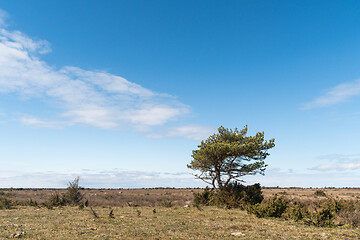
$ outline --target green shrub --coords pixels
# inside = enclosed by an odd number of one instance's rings
[[[258,183],[253,185],[245,186],[236,182],[235,182],[228,184],[224,192],[227,193],[226,197],[221,200],[225,203],[229,203],[226,205],[234,205],[234,207],[239,206],[244,206],[248,204],[255,205],[253,204],[261,203],[263,199],[260,183],[259,185]]]
[[[33,207],[37,207],[38,205],[38,203],[37,202],[32,200],[31,198],[27,203],[26,205],[33,206]]]
[[[194,206],[202,206],[200,205],[206,206],[213,205],[212,202],[212,201],[214,198],[214,192],[212,191],[207,187],[206,187],[203,192],[199,193],[194,193]]]
[[[316,196],[326,197],[326,193],[322,190],[316,190],[314,193],[315,197]]]
[[[279,197],[276,194],[274,197],[266,201],[253,205],[249,205],[247,208],[248,213],[254,214],[255,215],[260,218],[265,217],[271,217],[280,218],[284,212],[285,212],[288,207],[289,203],[288,202],[283,196]]]
[[[1,197],[0,200],[0,209],[11,209],[13,205],[14,205],[12,201],[6,198]]]
[[[65,200],[68,204],[73,205],[79,205],[81,202],[84,196],[80,191],[83,188],[79,187],[79,177],[77,177],[73,182],[69,182],[68,189],[67,187],[67,191],[64,195]]]
[[[83,205],[81,202],[83,198],[84,195],[80,192],[81,187],[79,187],[79,177],[77,177],[73,182],[69,182],[69,184],[67,190],[64,194],[58,195],[60,194],[51,195],[49,199],[43,204],[50,209],[54,207],[56,207],[68,205],[78,206]]]
[[[326,199],[325,201],[321,201],[320,203],[320,207],[324,209],[328,209],[332,212],[334,213],[338,213],[344,206],[345,202],[343,202],[333,199]]]
[[[64,206],[68,204],[68,203],[64,195],[54,194],[55,195],[51,195],[50,197],[44,204],[47,208],[52,209],[54,207]]]
[[[330,209],[328,208],[327,208],[320,210],[315,216],[315,221],[313,222],[315,226],[326,227],[332,226],[333,225],[333,221],[334,215]]]
[[[286,217],[284,218],[295,220],[293,221],[298,221],[302,220],[309,215],[308,209],[302,204],[296,202],[293,204],[289,204],[289,205],[284,215]]]
[[[263,199],[261,188],[260,184],[256,184],[247,186],[242,185],[237,182],[232,182],[227,185],[222,191],[213,191],[207,188],[201,193],[195,194],[194,201],[194,205],[197,206],[201,205],[206,206],[213,205],[230,207],[240,207],[245,208],[245,206],[249,204],[252,205],[258,203],[260,203]]]

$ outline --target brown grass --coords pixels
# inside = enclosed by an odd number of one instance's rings
[[[158,189],[86,189],[80,191],[84,194],[84,198],[89,201],[90,206],[117,206],[121,207],[132,206],[140,206],[151,207],[167,205],[171,203],[172,206],[182,206],[191,204],[195,194],[203,190],[201,189],[182,189],[160,188]],[[6,198],[20,202],[25,203],[31,199],[39,204],[43,203],[49,199],[52,195],[65,193],[66,189],[26,189],[22,190],[12,189],[2,189],[0,193],[2,192]]]
[[[17,233],[24,233],[20,238],[31,239],[360,239],[360,233],[358,229],[350,228],[322,228],[309,226],[299,223],[277,219],[259,219],[238,209],[227,209],[212,207],[204,207],[201,211],[192,207],[175,207],[169,208],[157,207],[155,214],[152,207],[133,208],[129,207],[122,208],[117,206],[113,208],[113,218],[109,218],[110,207],[93,207],[99,218],[95,218],[88,208],[81,209],[74,207],[56,208],[52,211],[45,208],[25,207],[20,207],[16,209],[4,210],[0,211],[0,239],[6,239]]]
[[[130,205],[135,206],[142,206],[149,207],[162,206],[167,203],[171,202],[172,206],[180,206],[189,205],[193,202],[194,194],[202,191],[202,189],[184,189],[162,188],[157,189],[86,189],[81,191],[85,196],[84,198],[89,200],[90,206],[114,206],[125,207]],[[345,188],[337,189],[333,188],[317,189],[286,188],[263,188],[263,193],[266,200],[275,194],[282,195],[291,200],[308,201],[315,201],[327,198],[313,194],[318,190],[321,190],[325,192],[327,197],[346,200],[360,200],[360,189],[356,188]],[[26,202],[31,199],[40,204],[48,200],[51,195],[64,193],[66,189],[24,189],[20,190],[16,189],[2,189],[0,192],[4,196],[9,199],[21,202]]]
[[[360,239],[360,232],[358,228],[350,227],[360,220],[358,209],[355,211],[345,212],[339,215],[339,221],[343,221],[345,225],[340,227],[324,228],[312,226],[308,226],[301,222],[295,222],[291,220],[258,218],[239,209],[228,209],[213,207],[192,207],[193,194],[203,191],[200,189],[163,189],[86,189],[81,191],[89,201],[91,207],[81,209],[77,207],[61,207],[50,210],[44,207],[16,206],[12,209],[0,210],[0,239],[5,239],[16,236],[27,239],[183,239]],[[289,199],[299,201],[311,203],[329,197],[336,199],[340,199],[357,201],[360,197],[360,189],[319,189],[325,192],[326,197],[320,197],[314,194],[318,189],[289,189],[267,188],[263,190],[265,198],[269,198],[275,194],[282,195]],[[31,199],[40,204],[48,200],[51,195],[65,193],[65,189],[1,189],[0,196],[26,203]],[[188,204],[191,207],[183,207]]]
[[[291,200],[312,201],[326,198],[327,197],[336,199],[351,200],[360,200],[360,188],[313,188],[315,189],[307,188],[265,188],[262,190],[265,198],[270,198],[275,194],[282,195]],[[315,192],[319,190],[325,192],[326,197],[316,196]]]

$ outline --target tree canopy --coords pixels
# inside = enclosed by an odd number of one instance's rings
[[[264,137],[264,132],[259,132],[254,135],[256,136],[246,136],[248,131],[247,124],[242,130],[225,128],[221,125],[218,129],[218,133],[213,134],[207,139],[202,141],[197,150],[193,150],[192,155],[193,160],[187,166],[191,169],[199,171],[201,173],[194,175],[198,178],[213,186],[215,188],[223,189],[232,181],[242,181],[241,177],[246,175],[263,174],[267,166],[264,160],[270,154],[266,151],[275,146],[275,139],[265,140]]]

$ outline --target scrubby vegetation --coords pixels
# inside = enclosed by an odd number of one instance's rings
[[[225,187],[222,191],[211,190],[207,188],[201,193],[197,193],[194,197],[194,205],[213,206],[225,206],[228,208],[234,208],[238,207],[245,208],[245,206],[260,203],[263,199],[261,188],[260,184],[256,184],[248,186],[245,186],[237,182],[232,182]]]
[[[321,227],[343,226],[344,225],[354,227],[360,227],[360,201],[339,200],[328,198],[323,200],[302,202],[294,201],[290,201],[283,197],[279,197],[275,195],[273,198],[262,202],[262,203],[247,207],[247,212],[261,218],[266,217],[271,217],[289,219],[297,221],[302,221],[306,224]]]
[[[9,209],[15,204],[12,201],[4,197],[0,197],[0,209]]]
[[[274,197],[266,201],[261,202],[254,205],[248,205],[246,209],[249,213],[253,214],[258,217],[271,217],[280,218],[284,212],[285,212],[288,207],[289,204],[287,200],[283,197],[277,197],[277,195],[274,196]]]
[[[194,205],[198,207],[205,206],[216,206],[220,207],[245,209],[248,213],[260,218],[279,218],[301,222],[307,225],[311,225],[319,227],[330,227],[341,226],[360,227],[360,202],[357,200],[338,200],[328,197],[323,190],[318,190],[314,192],[315,196],[327,197],[319,200],[308,201],[293,199],[287,199],[284,195],[279,197],[276,193],[272,198],[264,200],[260,185],[258,184],[247,186],[234,182],[229,184],[227,188],[220,191],[213,190],[206,188],[203,192],[195,194],[194,199]]]
[[[64,206],[68,205],[75,206],[83,206],[82,200],[83,200],[84,195],[80,192],[81,187],[79,185],[79,177],[77,177],[73,182],[69,182],[69,184],[66,192],[60,195],[61,194],[55,194],[50,197],[44,204],[46,207],[50,209],[54,207]]]
[[[237,239],[239,235],[246,239],[291,239],[295,238],[308,239],[360,239],[360,193],[359,189],[284,189],[278,188],[268,189],[262,189],[259,184],[245,186],[239,183],[233,182],[221,191],[206,189],[84,189],[79,186],[79,180],[75,179],[66,189],[50,190],[28,190],[0,189],[0,209],[6,209],[0,211],[0,239],[16,236],[29,239],[112,239],[116,238],[125,239],[175,239]],[[91,204],[88,208],[81,207],[88,199]],[[316,195],[318,190],[326,192],[326,196]]]

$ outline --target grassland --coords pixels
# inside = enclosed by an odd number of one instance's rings
[[[199,209],[191,205],[193,193],[203,191],[199,189],[100,189],[81,190],[98,216],[94,216],[89,207],[81,209],[77,207],[56,207],[51,210],[45,207],[15,206],[11,209],[0,210],[0,240],[15,237],[26,239],[360,239],[360,229],[348,226],[324,227],[307,226],[302,222],[297,222],[290,220],[267,218],[258,218],[239,209],[229,209],[214,207],[203,207]],[[40,204],[53,194],[62,192],[66,190],[29,190],[2,189],[0,194],[6,197],[19,202],[25,202],[31,199],[36,200]],[[297,199],[308,201],[324,198],[314,194],[318,189],[276,189],[263,189],[265,198],[269,198],[275,194],[282,195],[290,199]],[[360,197],[360,189],[321,189],[331,198],[357,201]],[[113,216],[109,216],[112,209]]]
[[[95,218],[89,208],[80,209],[76,207],[66,207],[49,210],[45,208],[27,207],[13,209],[0,211],[0,239],[7,239],[17,233],[21,238],[30,239],[360,239],[360,230],[352,228],[320,228],[289,221],[274,219],[260,219],[250,215],[243,211],[236,209],[227,209],[212,207],[205,207],[201,210],[190,207],[176,207],[168,208],[164,207],[156,208],[156,214],[153,207],[141,207],[137,208],[131,207],[117,207],[113,208],[114,219],[109,217],[110,209],[106,207],[95,207],[94,210],[100,218]]]
[[[126,207],[130,203],[140,206],[145,206],[149,207],[160,206],[167,202],[171,202],[173,206],[179,206],[190,205],[194,199],[194,194],[203,191],[202,189],[183,189],[161,188],[155,189],[86,189],[81,191],[93,206],[111,206]],[[275,194],[282,195],[289,199],[298,199],[304,201],[312,201],[321,199],[322,197],[316,196],[314,193],[319,190],[324,191],[327,196],[335,199],[354,200],[360,200],[360,188],[341,188],[343,189],[333,188],[312,189],[306,188],[264,188],[262,191],[265,199],[271,198]],[[41,204],[50,198],[51,195],[64,193],[66,189],[0,189],[0,197],[4,196],[9,199],[21,202],[25,202],[31,199]]]

